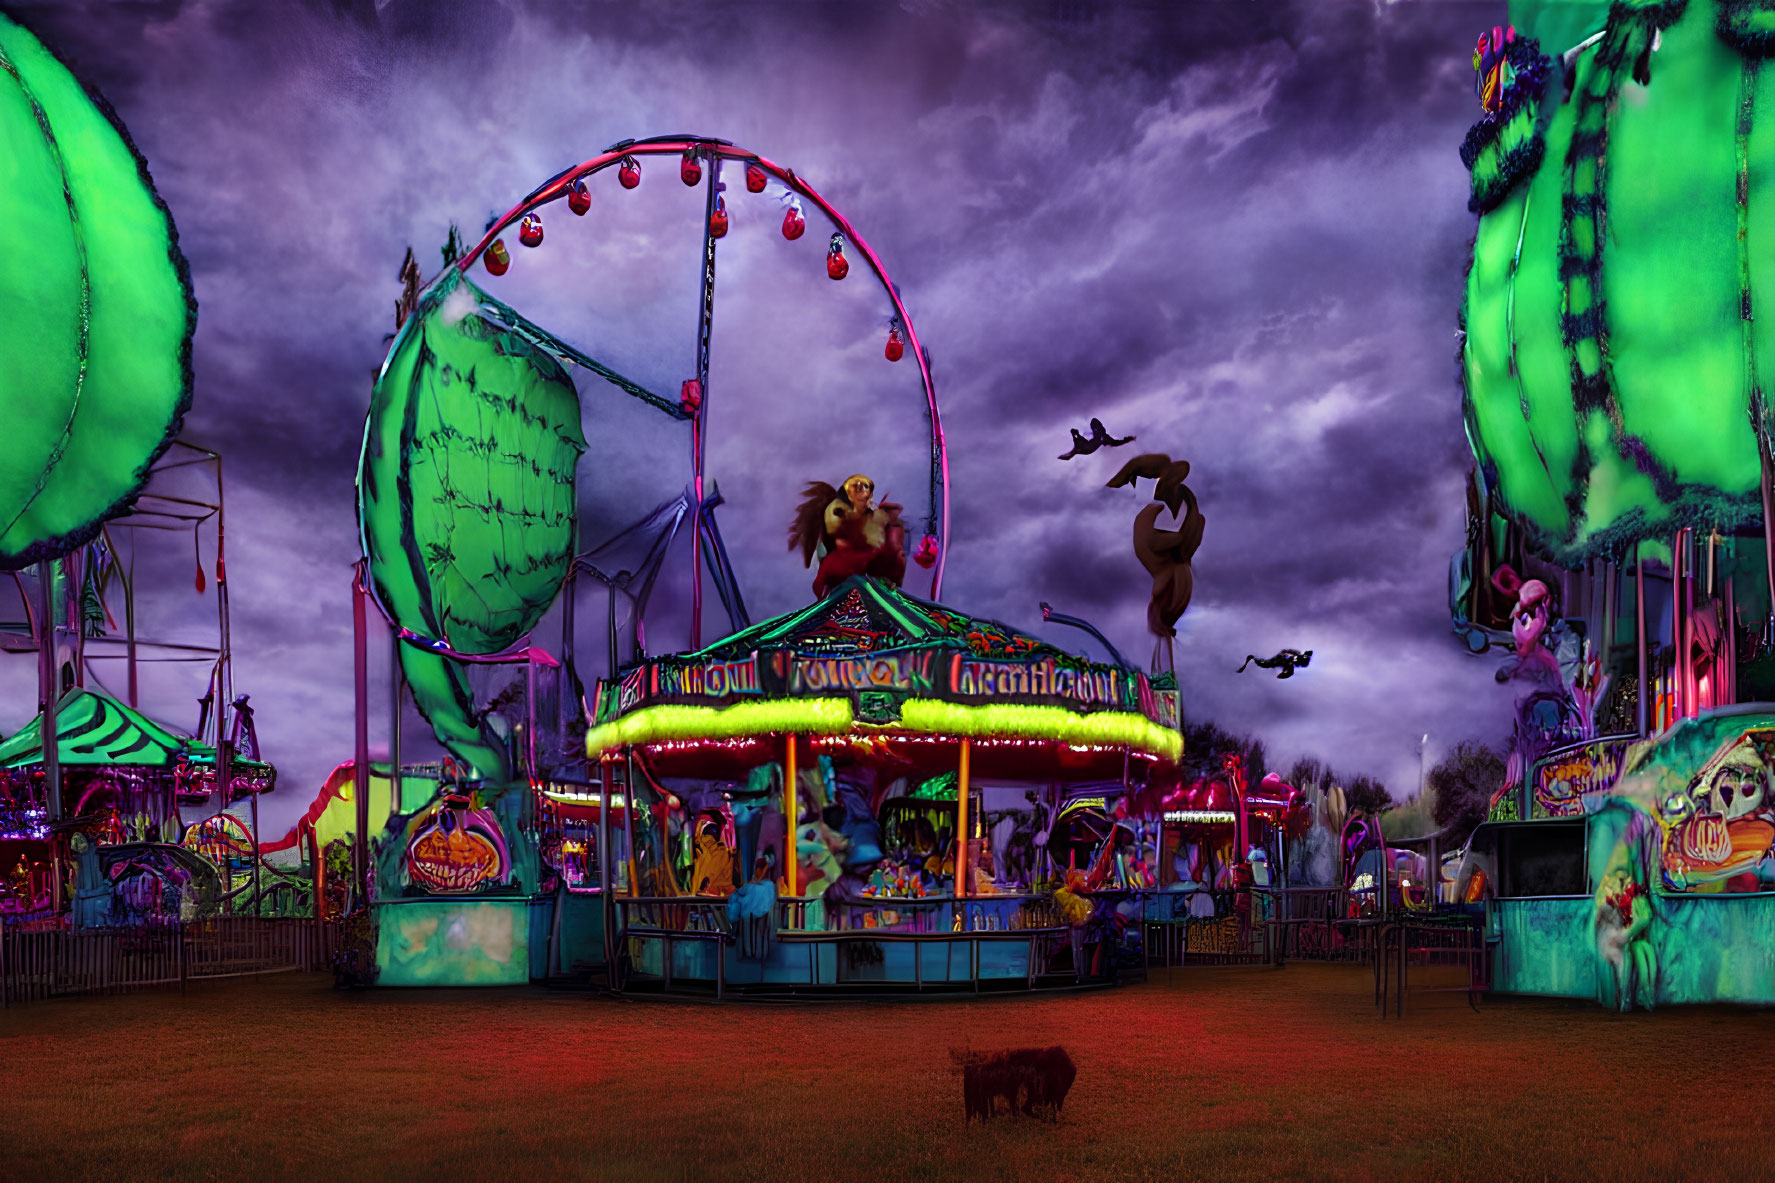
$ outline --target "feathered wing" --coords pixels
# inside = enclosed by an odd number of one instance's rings
[[[825,534],[825,510],[840,495],[835,487],[825,482],[811,481],[804,487],[802,500],[799,504],[788,530],[788,549],[792,552],[799,547],[803,555],[805,566],[811,566],[813,557]]]

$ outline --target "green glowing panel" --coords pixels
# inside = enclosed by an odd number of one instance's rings
[[[1718,3],[1629,1],[1615,5],[1545,2],[1511,4],[1518,34],[1540,38],[1542,53],[1558,54],[1600,31],[1575,57],[1568,77],[1556,61],[1545,93],[1546,150],[1533,174],[1518,181],[1478,223],[1464,309],[1463,371],[1468,433],[1485,483],[1537,547],[1564,564],[1620,553],[1640,539],[1663,538],[1681,526],[1730,530],[1761,519],[1753,392],[1775,382],[1775,211],[1775,97],[1761,55],[1775,45],[1762,28],[1775,22],[1767,3],[1739,3],[1726,15],[1737,40],[1721,37]],[[1474,162],[1476,192],[1498,188],[1483,156]],[[1522,141],[1521,108],[1513,108],[1503,140]]]
[[[522,640],[551,605],[571,562],[575,523],[574,472],[584,445],[577,392],[559,361],[536,345],[515,313],[488,305],[474,285],[450,267],[426,292],[395,341],[373,392],[359,473],[359,522],[377,598],[397,625],[465,654],[494,654]],[[463,667],[421,646],[402,646],[402,663],[417,703],[446,747],[488,781],[503,782],[511,775],[504,746],[479,719]]]
[[[123,128],[32,35],[0,14],[0,310],[0,405],[6,408],[6,430],[0,433],[0,568],[14,568],[61,553],[91,538],[105,519],[124,511],[145,482],[148,469],[174,437],[190,400],[190,342],[196,319],[187,270],[171,219]]]
[[[529,979],[529,927],[525,900],[501,901],[424,901],[382,905],[377,910],[378,938],[377,946],[378,984],[388,986],[468,986],[525,984]]]
[[[1546,53],[1562,53],[1603,29],[1611,0],[1513,0],[1509,5],[1509,17],[1519,32],[1538,39]]]

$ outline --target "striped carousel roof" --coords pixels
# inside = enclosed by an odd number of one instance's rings
[[[191,764],[213,764],[215,749],[176,733],[101,691],[76,687],[65,693],[57,707],[58,756],[62,766],[118,765],[144,767],[171,767],[182,750]],[[0,745],[0,768],[22,768],[42,763],[41,715]],[[238,770],[269,769],[263,762],[236,757],[232,763]]]

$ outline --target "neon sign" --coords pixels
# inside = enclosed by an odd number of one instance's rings
[[[1078,669],[1060,666],[1051,658],[1030,662],[1002,662],[966,660],[958,655],[952,660],[951,677],[954,694],[966,698],[1017,698],[1062,699],[1089,705],[1124,706],[1123,674],[1119,669],[1100,667]]]
[[[929,687],[933,654],[902,651],[855,657],[794,658],[788,669],[788,687],[795,692],[814,692],[845,690],[915,690]]]

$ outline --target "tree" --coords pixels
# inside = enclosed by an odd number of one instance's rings
[[[1283,778],[1286,782],[1304,791],[1310,788],[1324,786],[1331,778],[1331,771],[1318,757],[1304,756],[1295,761]]]
[[[1262,741],[1250,735],[1230,732],[1209,719],[1187,724],[1184,731],[1185,745],[1185,765],[1194,776],[1211,776],[1219,770],[1221,756],[1230,752],[1243,756],[1248,783],[1254,786],[1260,782],[1267,771],[1265,746]]]
[[[1466,841],[1475,827],[1486,819],[1492,795],[1504,781],[1506,767],[1504,758],[1490,747],[1473,741],[1461,741],[1426,775],[1426,785],[1433,794],[1433,817],[1437,824],[1448,829],[1450,846]]]
[[[1360,810],[1371,815],[1378,815],[1393,807],[1394,802],[1384,784],[1364,774],[1351,778],[1344,791],[1349,810]]]

